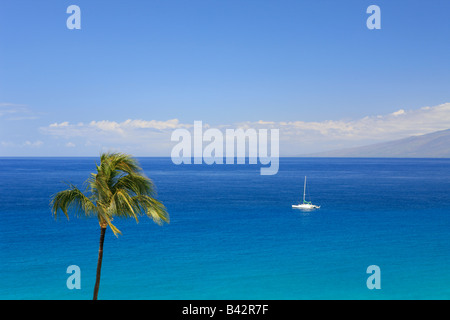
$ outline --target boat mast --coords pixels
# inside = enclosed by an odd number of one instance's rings
[[[303,200],[303,204],[305,202],[305,198],[306,188],[306,177],[305,175],[304,187]]]

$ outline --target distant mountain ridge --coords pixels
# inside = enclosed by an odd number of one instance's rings
[[[342,149],[305,155],[303,156],[326,157],[382,157],[405,158],[450,158],[450,129],[430,133],[418,136],[413,136],[398,140],[359,147]]]

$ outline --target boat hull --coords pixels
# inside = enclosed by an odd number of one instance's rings
[[[320,207],[320,206],[309,204],[301,204],[297,205],[292,205],[292,208],[300,209],[304,210],[308,210],[319,209]]]

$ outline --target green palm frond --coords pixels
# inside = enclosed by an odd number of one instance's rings
[[[152,197],[145,195],[139,195],[132,198],[133,202],[133,205],[136,210],[135,211],[139,212],[139,215],[147,215],[148,217],[153,219],[153,221],[159,225],[162,225],[164,222],[169,223],[170,219],[165,207],[162,203]]]
[[[51,204],[53,213],[56,217],[60,209],[68,218],[68,212],[73,210],[78,214],[83,214],[86,216],[96,216],[101,225],[108,225],[116,236],[121,233],[112,223],[113,217],[128,218],[134,218],[138,223],[138,217],[146,215],[158,224],[169,223],[169,216],[163,204],[154,198],[156,192],[152,181],[144,175],[138,161],[129,155],[121,153],[105,153],[100,156],[101,164],[96,166],[97,172],[91,174],[86,183],[89,196],[84,195],[79,189],[72,185],[69,190],[62,191],[53,196]]]
[[[134,218],[138,222],[137,214],[134,210],[132,203],[132,198],[125,190],[121,189],[115,192],[111,199],[110,205],[108,211],[114,214],[114,216],[121,217],[130,218]]]
[[[112,173],[110,172],[116,173],[120,171],[130,174],[136,173],[140,173],[142,170],[137,160],[129,155],[122,153],[104,153],[101,157],[100,171],[105,173]]]
[[[102,226],[100,227],[109,226],[113,232],[115,236],[118,236],[118,234],[121,234],[121,231],[116,227],[112,224],[113,216],[107,212],[107,208],[106,207],[103,203],[99,202],[98,201],[97,206],[99,208],[98,212],[98,216],[99,224]]]
[[[53,196],[51,203],[53,215],[57,218],[59,210],[63,212],[68,219],[68,211],[74,211],[78,215],[84,214],[86,216],[91,216],[96,215],[97,209],[92,200],[85,196],[79,189],[72,185],[71,184],[70,189],[60,192]]]
[[[150,195],[154,195],[154,185],[150,179],[141,174],[129,174],[119,178],[112,188],[115,190],[121,190],[121,189],[125,190],[131,194],[138,195],[143,194]]]

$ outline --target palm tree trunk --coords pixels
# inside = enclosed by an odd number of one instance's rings
[[[101,227],[101,231],[99,249],[98,262],[97,267],[96,280],[94,289],[94,293],[93,300],[97,300],[98,293],[99,289],[100,281],[101,270],[103,251],[103,246],[106,228],[107,227]]]

